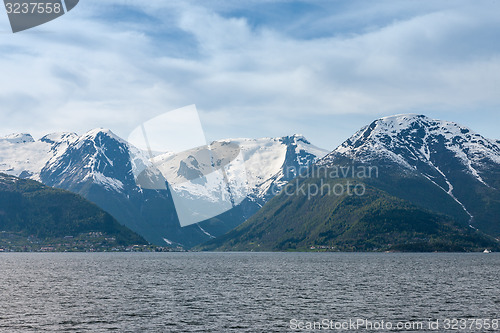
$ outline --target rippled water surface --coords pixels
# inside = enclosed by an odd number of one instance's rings
[[[0,257],[0,332],[291,332],[290,320],[306,323],[327,319],[337,321],[360,318],[376,321],[424,321],[451,318],[500,319],[500,255],[492,254],[350,254],[328,253],[151,253],[67,254],[63,253],[33,254],[26,253],[16,254],[2,253]],[[461,332],[482,332],[477,329],[460,329]]]

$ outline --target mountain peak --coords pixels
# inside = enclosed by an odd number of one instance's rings
[[[118,136],[113,132],[109,129],[105,128],[97,128],[89,131],[79,138],[79,141],[82,142],[89,140],[95,142],[97,142],[100,146],[103,142],[102,139],[105,138],[109,138],[120,143],[128,146],[129,145],[127,141]]]
[[[293,135],[281,137],[279,140],[286,144],[288,144],[300,142],[307,144],[312,144],[301,134],[293,134]]]
[[[470,129],[453,122],[432,119],[424,115],[404,114],[381,118],[364,127],[335,150],[333,154],[338,154],[364,160],[371,160],[378,157],[391,155],[394,159],[411,168],[409,164],[403,162],[398,155],[405,154],[411,149],[413,155],[410,159],[422,159],[428,161],[431,154],[435,155],[436,152],[445,150],[451,152],[465,165],[469,168],[471,164],[480,163],[484,158],[500,164],[500,150],[493,140],[488,140]]]
[[[66,141],[71,141],[78,138],[78,135],[74,133],[70,132],[57,132],[55,133],[51,133],[46,135],[40,139],[40,141],[52,144],[61,142]]]
[[[374,121],[369,127],[377,128],[378,131],[386,130],[390,130],[394,133],[407,129],[411,127],[417,127],[426,126],[432,123],[437,123],[442,121],[432,119],[424,115],[416,114],[400,114],[396,115],[390,116],[380,118]]]
[[[408,119],[406,120],[415,119],[431,119],[425,115],[421,114],[411,113],[407,113],[409,114],[399,114],[383,117],[382,117],[378,120],[383,120],[390,121]]]
[[[26,133],[13,133],[15,134],[10,134],[6,136],[2,137],[0,137],[0,141],[4,141],[12,143],[29,143],[34,142],[33,138],[30,134]]]
[[[481,136],[469,128],[461,125],[457,123],[438,119],[433,119],[427,116],[419,114],[401,114],[397,115],[385,117],[376,120],[370,125],[361,130],[363,131],[368,129],[370,132],[379,133],[385,133],[389,132],[393,134],[397,134],[403,132],[406,134],[415,134],[419,129],[423,129],[430,135],[442,135],[448,138],[456,136],[473,136],[478,137]]]
[[[84,134],[83,137],[88,138],[95,138],[100,135],[103,134],[111,137],[121,139],[113,133],[110,129],[104,128],[96,128],[94,129],[93,129]]]

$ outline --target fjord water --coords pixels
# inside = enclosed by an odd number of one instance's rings
[[[279,253],[23,253],[0,253],[0,332],[273,332],[290,332],[290,321],[346,320],[360,318],[372,320],[399,321],[457,318],[498,319],[500,306],[500,255],[488,254]],[[464,329],[459,332],[479,332],[473,329]]]

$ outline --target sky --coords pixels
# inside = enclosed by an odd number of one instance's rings
[[[0,136],[18,132],[29,132],[36,138],[52,132],[69,131],[81,134],[98,127],[108,128],[124,138],[141,123],[172,110],[195,103],[207,139],[276,137],[300,133],[318,147],[332,150],[366,124],[380,117],[404,113],[416,113],[460,123],[490,138],[499,139],[500,81],[500,19],[500,2],[491,0],[470,1],[422,0],[415,1],[311,0],[307,1],[263,0],[222,1],[218,0],[156,0],[148,2],[135,0],[80,0],[79,5],[66,15],[44,25],[12,35],[5,11],[0,16]]]

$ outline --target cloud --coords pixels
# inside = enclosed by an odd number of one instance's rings
[[[500,24],[495,14],[500,6],[494,2],[474,3],[456,1],[382,2],[318,1],[305,2],[255,0],[242,2],[212,1],[152,1],[147,4],[124,0],[87,0],[63,17],[37,29],[14,35],[2,33],[0,96],[1,132],[30,131],[36,135],[56,130],[84,131],[96,127],[109,127],[125,137],[139,123],[164,112],[195,103],[201,112],[209,137],[283,135],[285,131],[301,132],[318,140],[318,144],[341,141],[332,129],[333,125],[322,120],[340,115],[359,115],[376,117],[393,113],[434,111],[444,113],[477,111],[478,107],[489,112],[500,105],[500,97],[496,91],[500,75],[500,49],[495,36]]]

